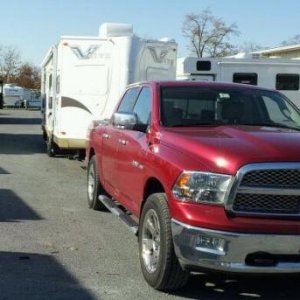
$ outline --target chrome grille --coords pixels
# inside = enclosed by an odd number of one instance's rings
[[[235,184],[228,199],[226,206],[227,210],[231,211],[236,214],[275,216],[287,216],[300,217],[300,163],[265,163],[263,164],[256,164],[248,165],[240,169],[237,175]]]

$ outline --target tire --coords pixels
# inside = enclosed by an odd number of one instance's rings
[[[104,204],[98,200],[99,195],[106,195],[106,193],[101,184],[99,178],[95,156],[92,156],[90,160],[89,160],[87,172],[87,196],[88,204],[89,208],[96,210],[107,210]]]
[[[161,193],[157,193],[149,196],[144,206],[140,220],[139,231],[139,251],[141,267],[143,275],[148,284],[157,290],[168,291],[178,289],[182,287],[187,283],[189,276],[188,272],[184,271],[181,267],[174,251],[171,229],[171,224],[167,202],[165,194]]]
[[[53,157],[57,155],[59,153],[59,149],[57,145],[53,141],[51,137],[49,137],[46,143],[47,145],[47,153],[49,157]]]

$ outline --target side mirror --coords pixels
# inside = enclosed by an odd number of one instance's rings
[[[132,129],[136,126],[137,122],[137,117],[135,113],[123,112],[115,112],[112,116],[112,124],[116,127],[122,129],[127,129],[131,130]]]

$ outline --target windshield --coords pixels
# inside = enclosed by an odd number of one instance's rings
[[[296,129],[300,130],[300,114],[298,109],[283,95],[275,91],[250,89],[245,87],[233,88],[205,87],[186,86],[184,87],[163,87],[161,90],[161,119],[162,125],[169,127],[184,126],[200,126],[202,125],[215,126],[223,124],[238,125],[265,126],[280,127]]]

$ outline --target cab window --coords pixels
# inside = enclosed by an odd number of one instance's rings
[[[151,92],[150,88],[144,87],[146,88],[143,88],[139,95],[133,110],[137,117],[137,121],[139,125],[145,125],[145,126],[149,124],[149,121],[151,109]]]
[[[136,99],[139,89],[137,88],[132,88],[128,90],[127,90],[123,97],[117,110],[119,112],[132,112]]]

